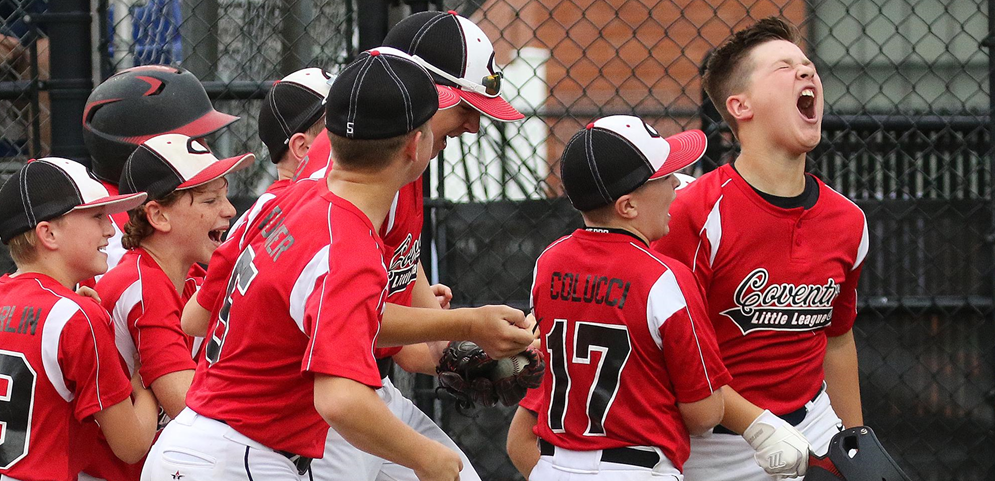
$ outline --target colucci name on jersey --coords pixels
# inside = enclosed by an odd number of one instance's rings
[[[833,302],[841,292],[841,288],[832,277],[824,285],[804,284],[768,284],[769,274],[765,268],[757,268],[747,275],[737,288],[734,295],[736,307],[720,312],[729,318],[746,334],[752,331],[764,330],[787,331],[813,331],[827,326],[831,322]]]
[[[417,275],[417,264],[420,257],[420,239],[413,239],[413,235],[409,233],[405,239],[393,252],[388,271],[388,284],[389,288],[388,295],[390,296],[405,290],[409,284],[415,282]]]

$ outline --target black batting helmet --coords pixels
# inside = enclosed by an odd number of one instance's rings
[[[181,68],[163,65],[149,65],[126,69],[112,76],[95,88],[87,100],[83,116],[84,141],[92,158],[92,171],[98,178],[115,184],[119,181],[123,165],[135,148],[149,138],[166,133],[178,133],[194,138],[206,136],[236,121],[238,117],[216,111],[200,81],[191,73]]]
[[[909,477],[905,474],[883,447],[870,427],[860,426],[842,431],[832,438],[827,455],[820,457],[811,457],[804,481],[910,481]]]

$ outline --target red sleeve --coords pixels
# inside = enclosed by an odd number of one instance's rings
[[[543,406],[543,399],[542,395],[544,391],[542,387],[528,390],[525,397],[520,401],[519,406],[536,414]]]
[[[680,193],[669,211],[671,217],[669,224],[669,233],[660,239],[653,242],[651,246],[654,250],[674,259],[691,269],[699,285],[706,289],[710,284],[712,274],[711,261],[711,247],[704,229],[694,221],[690,207],[687,202],[682,202]]]
[[[826,335],[830,337],[836,337],[847,333],[852,329],[856,316],[857,286],[863,265],[863,263],[849,273],[841,287],[840,294],[835,301],[833,307],[832,319],[830,324],[825,331]]]
[[[132,391],[132,386],[121,365],[115,345],[108,315],[101,309],[89,309],[89,312],[78,311],[63,328],[59,344],[58,358],[67,386],[73,391],[75,404],[75,418],[81,422],[88,417],[128,398]]]
[[[687,280],[667,281],[669,273],[665,273],[654,287],[653,295],[668,294],[672,299],[661,299],[652,303],[650,316],[657,316],[664,360],[679,403],[699,402],[732,379],[722,362],[714,332],[711,327],[699,290],[688,275]],[[685,276],[678,272],[672,279]],[[675,298],[683,294],[683,301]],[[672,291],[678,285],[679,292]],[[674,286],[667,288],[670,281]]]
[[[129,330],[140,357],[141,366],[139,370],[144,387],[149,387],[158,378],[173,372],[197,369],[192,357],[189,336],[182,331],[180,321],[182,305],[177,305],[175,294],[167,292],[156,292],[155,285],[148,285],[143,288],[142,299],[129,314],[128,321]],[[172,285],[160,287],[172,289]]]
[[[333,241],[329,256],[329,272],[324,278],[319,290],[307,302],[304,321],[310,340],[303,359],[302,372],[318,373],[347,378],[377,388],[382,386],[380,377],[373,354],[376,336],[379,329],[387,289],[387,276],[380,251],[352,242],[337,249]],[[375,246],[371,238],[368,245]]]

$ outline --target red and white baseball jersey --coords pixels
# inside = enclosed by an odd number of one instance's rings
[[[697,179],[679,193],[670,210],[670,234],[653,244],[655,249],[690,266],[703,289],[724,362],[734,378],[730,386],[751,402],[780,415],[799,409],[818,392],[824,377],[823,366],[827,336],[838,336],[851,330],[856,314],[856,286],[869,243],[865,218],[858,206],[817,179],[818,197],[812,208],[778,208],[763,198],[728,164]]]
[[[48,276],[35,273],[25,273],[13,278],[6,275],[0,278],[0,409],[4,415],[0,427],[0,474],[23,480],[75,480],[78,473],[89,460],[90,451],[99,430],[92,415],[126,400],[132,392],[131,383],[120,367],[107,314],[95,301],[77,295]]]
[[[212,274],[217,267],[230,274],[227,278],[209,275],[197,299],[204,306],[213,306],[208,345],[187,397],[187,405],[201,415],[226,422],[237,431],[273,449],[314,457],[322,456],[329,426],[314,409],[313,373],[344,377],[378,389],[382,385],[372,352],[387,293],[387,275],[381,240],[369,219],[353,204],[329,192],[325,182],[301,181],[253,213],[213,255],[210,266]],[[221,265],[234,256],[234,265]],[[229,248],[241,253],[231,256]]]
[[[140,247],[126,253],[118,266],[108,272],[97,284],[97,290],[101,297],[101,302],[111,315],[117,348],[130,373],[134,372],[134,354],[139,353],[141,365],[139,370],[143,385],[149,388],[155,380],[169,373],[196,368],[195,360],[201,341],[183,332],[180,323],[180,317],[186,301],[196,292],[197,280],[193,278],[188,279],[184,287],[184,292],[178,292],[167,275],[149,253]],[[197,266],[191,271],[202,269]]]
[[[127,252],[119,265],[102,278],[97,287],[103,305],[110,313],[116,345],[122,364],[129,374],[134,373],[134,353],[141,355],[141,379],[146,387],[164,374],[194,368],[204,339],[185,335],[180,326],[180,315],[185,304],[197,290],[206,272],[195,263],[188,272],[182,293],[177,293],[171,281],[151,256],[142,248]],[[116,457],[102,436],[95,445],[91,463],[83,470],[89,475],[109,481],[135,481],[141,476],[142,463],[128,464]]]
[[[389,289],[387,302],[398,305],[411,306],[413,289],[417,278],[417,268],[421,253],[421,237],[424,219],[424,203],[422,177],[402,187],[395,197],[387,218],[379,231],[386,249],[385,255],[388,260]],[[324,179],[333,162],[331,156],[330,143],[325,130],[315,138],[306,156],[301,162],[295,175],[295,179]],[[375,352],[377,358],[391,357],[401,350],[400,346],[387,348],[377,348]]]
[[[536,434],[554,445],[573,450],[593,450],[629,446],[658,446],[679,470],[690,453],[689,434],[676,404],[700,401],[731,380],[723,367],[697,284],[687,267],[654,252],[635,235],[616,229],[589,228],[580,230],[551,244],[537,259],[532,290],[532,305],[541,330],[542,347],[547,355]]]

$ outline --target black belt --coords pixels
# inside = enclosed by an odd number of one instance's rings
[[[660,457],[655,451],[648,451],[627,447],[603,449],[602,454],[601,461],[644,467],[651,469],[659,463]],[[538,442],[541,455],[553,455],[556,449],[554,445],[540,438]]]
[[[285,457],[293,463],[297,469],[298,475],[302,476],[308,472],[312,459],[312,458],[303,456],[288,452],[276,450],[275,452]]]
[[[807,406],[803,406],[796,410],[782,415],[777,416],[791,425],[796,426],[804,420],[808,412]],[[713,433],[718,434],[738,434],[719,424],[713,429]],[[826,387],[826,383],[824,381],[810,402],[814,402],[822,393]]]
[[[378,359],[376,360],[377,366],[381,379],[384,379],[388,377],[394,364],[393,357],[385,357],[387,358]]]
[[[293,463],[297,469],[298,475],[303,476],[309,469],[312,459],[312,458],[280,450],[272,450],[275,452],[285,457]],[[230,426],[228,422],[218,419],[213,419],[216,421]]]

